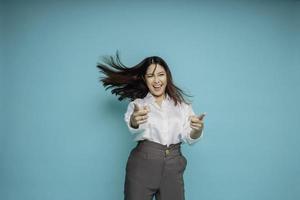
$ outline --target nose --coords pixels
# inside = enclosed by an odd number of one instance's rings
[[[154,76],[154,83],[159,83],[160,82],[157,76]]]

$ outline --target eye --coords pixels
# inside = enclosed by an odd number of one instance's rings
[[[149,78],[153,77],[153,75],[148,75],[145,77]]]
[[[162,73],[160,74],[159,75],[159,76],[163,76],[166,75]]]

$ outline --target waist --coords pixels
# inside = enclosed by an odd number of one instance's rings
[[[172,155],[181,155],[181,142],[180,142],[176,144],[172,144],[168,146],[167,145],[163,145],[159,143],[147,140],[140,140],[142,141],[138,141],[136,148],[137,151],[147,152],[149,153],[165,155],[165,156]]]

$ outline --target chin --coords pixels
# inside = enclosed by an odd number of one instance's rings
[[[153,91],[152,93],[153,95],[158,97],[164,95],[164,92],[159,92]]]

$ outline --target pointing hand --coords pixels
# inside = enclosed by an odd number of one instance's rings
[[[198,116],[190,116],[190,127],[196,132],[201,132],[204,126],[204,121],[203,123],[204,118],[206,115],[206,113],[204,113]]]
[[[150,111],[149,107],[147,106],[140,107],[138,104],[134,103],[134,109],[132,114],[130,118],[130,123],[131,127],[136,128],[140,127],[139,126],[139,124],[145,123],[147,121],[148,115],[147,115]]]

